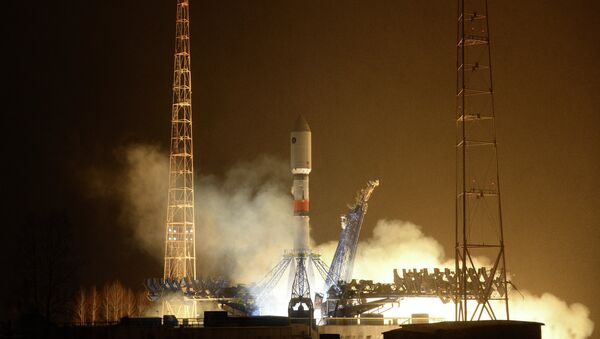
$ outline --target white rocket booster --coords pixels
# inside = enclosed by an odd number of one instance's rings
[[[311,171],[311,132],[309,126],[304,117],[300,115],[296,121],[290,140],[291,144],[291,172],[293,176],[292,194],[294,199],[293,206],[295,218],[296,216],[294,243],[294,250],[309,250],[309,175]]]

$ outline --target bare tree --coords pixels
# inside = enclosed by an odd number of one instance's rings
[[[92,286],[90,289],[88,298],[89,312],[89,320],[92,325],[94,325],[98,320],[98,313],[99,309],[98,300],[98,294],[96,286]]]
[[[74,321],[81,325],[85,324],[87,317],[87,301],[85,288],[81,287],[79,291],[75,300],[74,311],[75,318]]]
[[[131,289],[126,287],[118,281],[108,282],[103,285],[100,294],[96,286],[92,286],[86,294],[85,288],[81,288],[75,299],[73,312],[75,321],[79,323],[89,323],[94,324],[102,319],[107,322],[118,321],[121,317],[128,316],[142,316],[149,306],[149,302],[146,296],[145,292],[135,292]]]
[[[128,288],[124,289],[123,308],[122,306],[123,312],[123,316],[133,316],[135,315],[136,303],[136,299],[134,294],[132,290]]]
[[[124,286],[117,280],[110,284],[108,288],[108,299],[111,316],[109,321],[118,321],[123,314],[124,310],[123,305],[124,307],[124,302],[125,290]]]
[[[103,285],[102,302],[104,317],[104,321],[107,322],[111,321],[111,313],[109,296],[110,292],[110,286],[107,284]]]

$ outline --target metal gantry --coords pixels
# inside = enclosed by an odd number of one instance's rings
[[[170,162],[167,214],[165,236],[164,279],[179,280],[186,278],[192,280],[196,279],[195,250],[194,194],[193,150],[192,129],[192,98],[191,75],[189,5],[188,0],[177,0],[176,31],[174,62],[173,96],[171,121]],[[178,313],[169,304],[164,305],[163,312]]]
[[[289,277],[293,277],[290,301],[290,306],[294,300],[297,307],[299,301],[312,308],[312,304],[309,278],[311,269],[315,269],[323,281],[328,280],[328,273],[330,270],[326,263],[322,260],[320,255],[309,250],[303,251],[286,251],[279,262],[265,275],[263,279],[254,285],[251,289],[251,293],[253,297],[252,303],[255,307],[255,313],[260,314],[262,305],[271,302],[272,292],[283,276],[288,271]]]
[[[301,315],[301,312],[310,312],[314,309],[310,293],[310,286],[306,268],[307,257],[301,255],[295,258],[296,262],[296,269],[292,287],[291,296],[288,307],[288,314],[290,317],[295,314]],[[308,317],[312,318],[312,314],[308,314]]]
[[[370,280],[358,280],[340,281],[334,288],[330,288],[327,293],[327,307],[322,308],[322,315],[329,318],[344,317],[354,317],[367,312],[371,312],[383,305],[398,301],[404,298],[438,298],[444,305],[454,300],[456,288],[456,273],[449,268],[419,269],[411,269],[393,270],[393,283],[381,283]],[[480,281],[491,281],[491,294],[503,298],[506,292],[503,276],[497,275],[490,279],[492,269],[481,267],[477,270],[469,268],[468,276],[477,277],[471,280],[466,289],[469,298],[476,299],[480,293]]]
[[[492,82],[491,59],[487,0],[458,0],[457,43],[456,122],[456,178],[455,266],[456,278],[456,288],[454,292],[455,316],[457,321],[478,320],[484,318],[499,319],[498,307],[494,308],[493,300],[503,301],[505,318],[509,318],[505,257],[499,181],[495,124],[494,97]],[[488,266],[489,273],[485,275],[476,274],[483,265]],[[485,264],[483,257],[491,259],[491,263]]]
[[[342,228],[339,241],[330,268],[325,285],[324,292],[328,292],[331,287],[336,285],[340,281],[349,282],[352,278],[352,274],[362,223],[368,207],[367,202],[375,188],[379,185],[379,180],[373,180],[368,182],[367,187],[359,191],[353,205],[348,206],[349,209],[346,215],[342,216]]]

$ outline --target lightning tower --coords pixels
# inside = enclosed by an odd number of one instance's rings
[[[177,0],[176,21],[176,31],[174,61],[173,98],[171,121],[170,162],[167,214],[165,236],[164,279],[174,280],[191,279],[196,279],[195,250],[194,194],[193,150],[192,129],[192,102],[189,11],[189,0]],[[190,305],[179,305],[176,310],[173,305],[165,301],[163,305],[163,314],[183,314],[186,318],[194,315]]]
[[[496,140],[494,102],[492,77],[487,0],[458,0],[456,111],[456,215],[455,232],[456,284],[454,295],[456,321],[479,320],[483,318],[499,319],[502,312],[508,321],[509,315],[505,257]],[[492,260],[486,266],[478,259],[484,256]]]

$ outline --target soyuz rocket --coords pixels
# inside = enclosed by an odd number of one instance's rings
[[[311,132],[308,124],[301,114],[296,121],[295,125],[290,137],[291,151],[291,172],[293,176],[293,183],[291,191],[294,200],[293,203],[294,216],[296,221],[294,225],[294,251],[307,251],[309,247],[309,175],[311,171]]]

